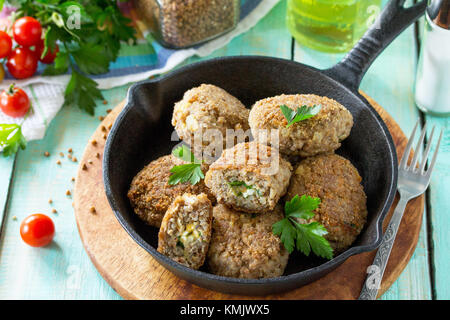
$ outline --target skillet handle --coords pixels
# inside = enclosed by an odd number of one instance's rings
[[[358,89],[360,84],[366,72],[377,57],[400,33],[424,14],[427,4],[427,0],[424,0],[408,8],[404,8],[404,4],[406,0],[391,0],[381,13],[377,20],[356,45],[347,55],[343,60],[333,67],[323,71],[329,76],[345,85],[355,93]]]

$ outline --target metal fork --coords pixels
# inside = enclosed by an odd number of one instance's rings
[[[401,161],[399,165],[398,188],[400,198],[391,220],[385,233],[381,244],[376,254],[373,264],[368,268],[367,272],[370,272],[365,282],[360,295],[359,300],[375,300],[377,296],[381,282],[395,239],[407,202],[425,192],[429,185],[432,171],[435,165],[438,152],[443,134],[442,130],[431,162],[427,170],[426,168],[427,160],[431,147],[431,143],[435,129],[433,126],[428,143],[422,158],[422,162],[417,166],[419,159],[420,150],[422,150],[426,133],[426,124],[425,124],[415,150],[413,159],[408,167],[408,161],[414,138],[419,122],[418,120],[410,137]]]

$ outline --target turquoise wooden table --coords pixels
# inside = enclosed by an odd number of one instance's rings
[[[63,108],[52,122],[43,140],[29,143],[26,150],[20,152],[13,158],[0,158],[0,299],[121,299],[119,295],[102,279],[84,251],[75,223],[71,196],[66,195],[67,190],[73,191],[72,177],[76,175],[78,163],[67,161],[67,150],[72,147],[75,156],[80,158],[89,138],[99,124],[98,118],[125,98],[128,86],[103,91],[107,102],[105,106],[100,100],[96,110],[96,117],[91,117],[75,108]],[[417,248],[409,264],[394,285],[381,298],[385,300],[398,299],[450,299],[450,277],[448,273],[450,254],[450,241],[447,235],[450,224],[450,201],[447,188],[450,184],[450,130],[446,130],[438,161],[429,190],[426,196],[427,204],[424,214],[422,228]],[[418,118],[431,124],[448,129],[450,125],[450,118],[438,118],[422,114],[416,108],[413,97],[413,86],[417,61],[417,48],[420,44],[413,25],[405,31],[379,58],[370,69],[362,84],[362,89],[384,107],[399,124],[405,133],[409,134]],[[319,53],[296,44],[285,27],[286,2],[282,0],[270,13],[248,32],[234,39],[226,46],[206,58],[228,55],[264,55],[291,59],[322,68],[329,67],[341,59],[343,55]],[[42,212],[52,217],[56,226],[56,235],[51,245],[43,248],[32,248],[23,243],[19,234],[20,221],[28,215],[37,212]],[[43,156],[46,150],[52,155],[48,158]],[[200,59],[193,57],[186,64]],[[60,151],[65,154],[65,159],[59,156]],[[63,165],[56,163],[59,158]],[[52,213],[52,209],[56,209],[58,213]],[[49,199],[54,200],[50,206]]]

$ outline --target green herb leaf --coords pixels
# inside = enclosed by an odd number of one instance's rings
[[[52,52],[55,50],[56,46],[57,36],[57,31],[56,33],[52,27],[53,26],[49,26],[45,32],[44,39],[44,50],[42,51],[41,58],[45,57],[49,51]]]
[[[180,239],[180,237],[178,237],[176,245],[177,246],[181,247],[183,250],[185,248],[183,243]]]
[[[204,175],[201,169],[201,164],[191,163],[187,164],[175,166],[169,171],[173,174],[169,178],[169,185],[175,185],[181,183],[189,182],[193,185],[197,184],[202,179],[204,179]]]
[[[48,65],[44,71],[42,75],[47,76],[58,75],[66,73],[68,70],[70,63],[69,59],[70,59],[69,55],[67,52],[59,51],[54,61],[54,65]]]
[[[228,185],[232,187],[244,186],[245,187],[248,189],[251,189],[252,187],[251,185],[247,185],[244,181],[231,181],[233,182],[228,182]]]
[[[66,88],[65,93],[65,99],[64,106],[73,104],[78,106],[93,116],[95,105],[96,107],[95,99],[103,99],[103,96],[101,92],[97,87],[97,83],[89,78],[74,70],[72,70],[72,75],[70,80]]]
[[[246,199],[249,195],[248,189],[249,190],[254,190],[258,196],[261,196],[261,191],[256,188],[252,185],[247,184],[243,181],[233,181],[231,182],[227,182],[228,184],[232,189],[233,193],[237,196],[242,196]],[[244,190],[239,187],[243,187],[247,190]],[[252,194],[251,192],[250,195]]]
[[[288,218],[285,218],[272,225],[272,230],[274,234],[280,236],[282,242],[289,253],[292,253],[295,247],[296,230],[292,223],[290,222]]]
[[[323,236],[328,233],[324,226],[317,222],[313,222],[309,224],[301,224],[295,221],[294,221],[297,231],[297,238],[296,245],[297,249],[303,253],[307,256],[309,256],[311,248],[315,255],[324,258],[329,259],[333,259],[333,250],[327,240]]]
[[[21,149],[25,149],[26,145],[26,141],[23,135],[21,130],[21,126],[17,124],[0,124],[0,150],[3,154],[6,157],[16,153],[20,147]]]
[[[196,158],[187,145],[184,144],[176,148],[172,151],[172,154],[176,157],[184,161],[199,164],[201,164],[201,161]]]
[[[190,149],[187,145],[183,144],[172,151],[172,154],[176,157],[186,162],[191,162],[186,164],[175,166],[169,171],[173,174],[169,178],[169,185],[175,185],[181,183],[189,182],[193,185],[197,184],[202,179],[204,179],[204,175],[201,169],[201,161],[196,158],[193,154]]]
[[[310,219],[314,217],[314,210],[317,209],[321,201],[320,198],[316,198],[304,195],[300,198],[297,194],[289,201],[285,203],[285,211],[286,217],[292,217],[306,220]]]
[[[329,259],[333,259],[333,250],[328,242],[323,236],[328,233],[325,227],[317,222],[305,223],[300,223],[298,219],[308,220],[314,217],[314,210],[317,209],[320,203],[320,199],[304,195],[300,197],[297,195],[285,203],[285,218],[272,225],[273,233],[279,236],[287,251],[291,254],[295,248],[307,256],[312,252],[318,256]]]
[[[296,110],[294,110],[285,105],[281,105],[280,108],[288,123],[286,127],[287,128],[296,123],[313,117],[319,113],[321,109],[321,105],[314,105],[311,107],[304,105]]]
[[[105,47],[101,45],[95,45],[87,44],[79,47],[77,50],[71,51],[71,53],[77,65],[82,72],[89,74],[99,74],[108,72],[110,59],[106,54],[104,50]]]

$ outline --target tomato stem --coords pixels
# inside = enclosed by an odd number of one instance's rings
[[[8,90],[8,94],[11,95],[15,94],[14,93],[15,83],[12,83],[9,88]]]

